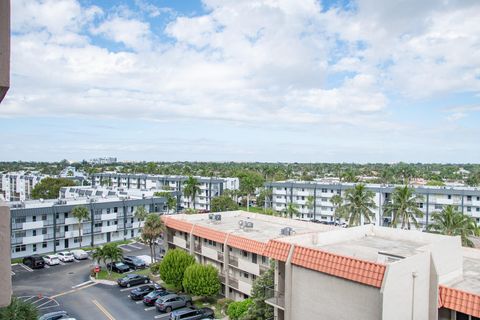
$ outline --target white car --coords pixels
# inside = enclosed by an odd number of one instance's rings
[[[60,261],[65,262],[72,262],[74,261],[74,257],[73,253],[72,253],[68,251],[64,251],[66,252],[61,252],[57,254],[58,257]]]
[[[79,260],[83,260],[88,258],[88,253],[81,249],[76,249],[78,250],[72,250],[71,252],[73,255],[75,259]]]
[[[59,258],[55,255],[47,255],[42,257],[44,258],[43,259],[46,264],[50,266],[54,265],[58,265],[59,263]]]

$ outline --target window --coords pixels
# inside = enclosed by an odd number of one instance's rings
[[[43,242],[42,244],[42,248],[47,248],[48,245],[47,242]]]
[[[421,208],[419,209],[423,208],[423,203],[417,203],[417,208]]]
[[[453,197],[450,195],[448,195],[448,199],[451,199]]]
[[[48,234],[47,233],[47,228],[42,228],[42,235]]]
[[[14,238],[21,238],[26,236],[26,231],[19,231],[14,233]]]
[[[59,240],[57,240],[56,239],[55,244],[56,247],[59,246]]]
[[[472,210],[470,209],[472,209],[469,205],[467,208],[467,212],[471,212]]]
[[[268,262],[268,258],[266,256],[262,256],[262,264],[267,264]]]
[[[442,210],[443,206],[440,204],[435,204],[435,209],[438,210]]]
[[[33,216],[32,217],[32,221],[35,222],[36,222],[37,218],[35,215]]]
[[[248,279],[249,278],[249,274],[247,272],[243,272],[243,277]]]
[[[116,213],[118,212],[118,207],[114,207],[113,212]]]
[[[26,251],[26,245],[17,245],[19,246],[15,246],[15,252],[19,252]]]
[[[102,223],[100,222],[96,222],[98,223],[95,223],[94,227],[101,227],[102,225]]]
[[[47,219],[47,215],[42,215],[42,221],[46,221]]]
[[[33,246],[33,252],[36,252],[37,250],[37,245],[35,244],[33,244],[32,248]]]
[[[248,257],[248,252],[244,250],[242,250],[242,253],[243,257]]]
[[[55,215],[55,219],[59,219],[59,213],[56,213]]]
[[[15,218],[15,223],[24,223],[26,222],[26,218],[24,217],[17,217],[19,218]]]
[[[321,191],[322,193],[326,193],[329,191],[325,188],[322,188]]]
[[[32,236],[36,236],[37,234],[36,230],[33,230],[32,232]]]
[[[109,214],[111,210],[110,208],[107,208],[106,211],[107,214]]]
[[[252,254],[252,263],[257,264],[257,254],[253,253]]]
[[[467,201],[471,201],[472,200],[472,196],[467,196]]]
[[[478,212],[480,212],[480,207],[477,207],[476,210]]]

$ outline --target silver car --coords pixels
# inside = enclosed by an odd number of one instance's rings
[[[181,296],[174,294],[170,294],[168,295],[162,296],[157,299],[155,303],[155,304],[157,311],[164,312],[168,313],[175,309],[192,306],[192,301],[191,297],[187,296]]]

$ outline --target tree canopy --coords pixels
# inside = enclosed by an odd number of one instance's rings
[[[237,210],[239,206],[238,205],[234,200],[227,195],[222,195],[211,199],[211,211],[214,212],[230,211]]]
[[[54,178],[46,177],[39,182],[33,189],[31,195],[33,199],[57,199],[59,196],[59,192],[62,187],[74,186],[76,185],[74,181],[70,179],[64,178]]]
[[[168,250],[160,265],[160,275],[161,279],[167,283],[175,286],[179,288],[182,287],[185,270],[191,265],[195,263],[195,258],[182,249],[177,248],[175,249]]]
[[[201,265],[196,263],[187,267],[185,271],[183,280],[182,284],[186,292],[195,296],[208,297],[214,296],[219,292],[221,285],[219,280],[218,271],[216,268],[211,265]]]

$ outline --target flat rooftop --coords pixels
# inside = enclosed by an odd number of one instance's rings
[[[315,232],[314,233],[330,231],[336,227],[308,222],[279,217],[253,213],[238,210],[240,211],[232,211],[217,213],[222,215],[221,222],[213,221],[209,219],[209,214],[197,214],[189,215],[185,214],[169,215],[170,218],[185,221],[197,225],[226,233],[235,235],[265,243],[270,240],[287,236],[281,234],[281,230],[286,227],[292,228],[294,232],[292,235],[298,235]],[[240,228],[240,221],[253,223],[253,228]]]
[[[463,252],[463,278],[445,284],[446,286],[464,291],[475,294],[480,295],[480,250],[471,248],[462,248]]]
[[[58,203],[58,199],[47,199],[42,201],[40,200],[33,200],[9,202],[7,203],[11,209],[23,209],[38,208],[51,207],[55,205],[60,205],[58,206],[67,205],[82,205],[89,204],[91,199],[84,197],[80,197],[77,199],[60,199],[65,202],[61,203]],[[95,203],[105,203],[121,201],[126,199],[116,196],[108,196],[104,198],[100,197],[95,197]],[[126,200],[135,200],[142,199],[141,197],[132,197]],[[153,197],[148,197],[145,199],[150,199]],[[23,205],[21,207],[16,205]]]

